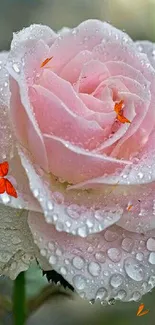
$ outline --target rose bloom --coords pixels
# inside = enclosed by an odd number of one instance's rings
[[[33,25],[14,34],[9,53],[2,53],[0,57],[0,162],[8,161],[10,167],[8,177],[17,191],[19,197],[15,198],[4,193],[0,195],[0,266],[1,274],[8,275],[13,279],[22,271],[27,269],[31,261],[36,258],[44,270],[53,269],[62,275],[75,289],[85,299],[99,299],[103,301],[113,298],[125,301],[138,300],[155,286],[155,46],[149,42],[133,42],[128,35],[106,23],[95,20],[87,20],[74,29],[64,28],[57,34],[47,26]]]

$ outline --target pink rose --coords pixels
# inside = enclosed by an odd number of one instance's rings
[[[10,172],[17,185],[18,198],[8,198],[5,194],[1,195],[1,202],[18,209],[30,210],[27,220],[27,214],[14,219],[24,220],[20,230],[21,251],[29,255],[26,267],[33,256],[37,256],[44,269],[51,268],[62,274],[81,296],[90,299],[108,300],[113,298],[125,301],[136,300],[155,286],[155,124],[155,46],[148,42],[134,43],[127,35],[108,24],[95,20],[87,20],[72,30],[64,29],[56,34],[47,26],[33,25],[14,35],[9,55],[0,75],[3,89],[0,96],[1,110],[2,147],[1,160],[8,159],[10,166]],[[19,265],[12,277],[22,269],[21,257],[17,257],[17,244],[15,255]],[[32,233],[25,237],[25,226],[28,232],[27,221]],[[6,211],[10,215],[10,208],[5,206]],[[34,243],[39,247],[40,256],[36,249]],[[12,136],[8,142],[7,132]],[[4,274],[11,272],[7,264],[8,270]]]

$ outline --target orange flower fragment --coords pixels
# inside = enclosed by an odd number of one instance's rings
[[[0,163],[0,194],[2,194],[6,192],[7,194],[16,198],[17,198],[17,193],[14,187],[11,183],[7,178],[3,178],[8,174],[9,166],[9,165],[7,161],[6,161],[2,163]]]
[[[49,58],[46,58],[42,63],[40,67],[42,68],[43,67],[50,61],[52,61],[50,60],[54,57],[53,56]]]
[[[124,102],[122,99],[119,103],[115,103],[114,109],[117,115],[117,119],[122,123],[124,124],[125,123],[131,123],[123,114],[123,108]]]
[[[115,103],[114,109],[117,114],[121,113],[122,109],[123,110],[122,106],[123,108],[124,102],[122,99],[119,103]]]
[[[124,124],[125,123],[131,123],[126,117],[120,114],[119,115],[118,113],[117,118],[120,122]]]
[[[150,310],[144,310],[143,312],[144,307],[145,307],[144,303],[141,303],[138,308],[137,313],[137,314],[135,315],[140,316],[146,315],[149,311]]]
[[[132,204],[127,206],[127,211],[130,211],[132,209],[133,205]]]

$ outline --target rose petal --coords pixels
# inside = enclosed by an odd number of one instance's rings
[[[92,112],[107,113],[114,110],[114,103],[111,97],[109,96],[110,98],[103,100],[101,100],[95,97],[90,94],[80,93],[79,96],[85,104]],[[105,87],[108,93],[110,92],[110,88],[109,90],[107,87]]]
[[[115,60],[113,61],[109,61],[105,63],[108,70],[112,77],[122,76],[123,77],[129,78],[133,80],[138,82],[141,87],[143,87],[144,92],[146,95],[147,97],[147,90],[151,89],[150,88],[150,83],[144,75],[144,74],[141,73],[141,71],[136,69],[137,68],[130,65],[125,62],[119,61],[115,61]],[[133,89],[134,91],[134,88]],[[136,91],[136,88],[135,89]]]
[[[44,140],[46,148],[48,155],[49,166],[51,173],[58,177],[62,178],[66,181],[70,183],[78,183],[81,181],[89,179],[99,175],[101,176],[104,174],[112,174],[116,170],[128,162],[126,161],[119,160],[109,157],[105,155],[101,155],[84,150],[69,143],[60,138],[46,134],[44,134]]]
[[[122,170],[121,174],[105,175],[102,177],[95,178],[79,184],[72,186],[72,188],[79,189],[97,188],[101,188],[104,184],[112,184],[127,185],[131,185],[131,186],[135,185],[150,184],[155,181],[155,165],[154,161],[155,153],[154,145],[155,141],[155,131],[154,133],[153,131],[148,140],[148,142],[135,158],[132,164],[127,166]]]
[[[55,40],[57,38],[57,34],[51,29],[47,26],[34,24],[29,27],[24,29],[17,33],[13,33],[13,39],[11,45],[10,60],[14,61],[14,66],[18,69],[22,64],[26,78],[28,83],[32,83],[35,76],[36,76],[37,72],[41,72],[40,69],[41,64],[48,56],[49,48]]]
[[[155,114],[154,105],[155,97],[154,93],[155,81],[155,72],[148,59],[146,55],[138,52],[138,50],[131,44],[131,40],[129,40],[125,35],[125,38],[122,32],[122,38],[121,36],[120,42],[114,40],[114,38],[111,38],[111,41],[107,42],[103,42],[99,45],[97,46],[93,49],[93,53],[95,58],[100,60],[103,62],[108,61],[112,61],[112,60],[116,61],[121,59],[124,62],[139,70],[143,73],[145,78],[150,82],[150,90],[152,95],[151,100],[150,106],[146,117],[143,122],[141,126],[142,129],[146,130],[146,133],[148,137],[154,127]],[[108,39],[108,34],[107,37]]]
[[[91,60],[83,66],[81,73],[78,80],[75,88],[77,92],[84,93],[89,93],[87,94],[93,93],[93,92],[100,83],[107,79],[110,75],[106,65],[101,62],[97,60]]]
[[[70,195],[70,193],[65,191],[65,184],[61,184],[60,182],[54,181],[53,177],[44,173],[40,175],[35,166],[33,165],[28,156],[28,153],[24,153],[23,151],[19,150],[22,163],[23,167],[24,167],[30,182],[30,187],[32,192],[39,202],[44,212],[45,217],[48,223],[54,223],[58,231],[62,231],[63,230],[74,234],[78,234],[83,237],[87,236],[90,233],[101,231],[101,230],[106,228],[110,225],[117,222],[120,218],[122,214],[122,210],[119,205],[112,201],[108,207],[103,200],[103,192],[101,198],[98,192],[93,196],[86,192],[84,193],[78,192],[80,193],[75,192]],[[92,207],[92,199],[94,203],[95,201],[95,206]],[[95,213],[96,211],[96,216],[94,219]],[[107,207],[105,210],[105,205]]]
[[[30,102],[28,97],[27,88],[23,74],[18,75],[10,66],[8,69],[11,76],[10,81],[11,96],[10,111],[11,122],[12,122],[17,139],[27,148],[30,150],[38,164],[46,170],[48,170],[48,166],[46,154],[43,139],[32,111]],[[33,137],[33,142],[32,140]]]
[[[94,151],[99,153],[104,152],[105,149],[111,146],[117,142],[119,140],[123,138],[131,126],[136,114],[135,112],[134,103],[129,93],[121,92],[120,92],[122,100],[124,101],[124,114],[127,119],[131,122],[131,124],[127,123],[121,124],[117,131],[113,134],[110,134],[110,136],[103,144],[99,145],[97,149],[94,150]],[[123,158],[123,155],[120,157]]]
[[[155,69],[155,43],[153,43],[149,41],[136,41],[135,44],[137,48],[138,51],[142,53],[145,53],[150,61],[150,62]]]
[[[9,86],[8,81],[8,74],[6,68],[6,61],[8,56],[8,52],[4,52],[0,53],[0,88],[2,89],[0,92],[0,149],[1,147],[0,154],[0,162],[1,162],[7,158],[8,159],[12,153],[14,146],[14,141],[12,131],[10,127],[10,125],[8,115],[8,105],[10,98]]]
[[[76,82],[79,77],[84,64],[92,59],[92,54],[91,52],[87,50],[84,50],[79,53],[65,65],[60,74],[60,77],[63,78],[68,81],[72,84]]]
[[[66,64],[72,59],[80,52],[84,50],[84,49],[90,51],[98,44],[103,40],[105,33],[105,29],[107,28],[107,24],[104,23],[98,20],[92,20],[92,19],[86,21],[82,23],[77,27],[59,36],[51,47],[50,52],[50,56],[53,56],[53,59],[51,63],[49,63],[49,66],[54,66],[58,74],[59,74]],[[119,32],[117,29],[117,33],[119,34]]]
[[[83,116],[85,116],[84,117],[90,113],[89,110],[80,99],[77,95],[77,94],[71,84],[65,80],[64,80],[50,70],[46,69],[43,73],[40,80],[39,80],[38,84],[49,90],[59,98],[70,110],[78,115]]]
[[[104,138],[103,129],[94,121],[88,121],[72,112],[59,98],[47,89],[43,87],[38,85],[34,85],[33,87],[35,91],[33,95],[33,107],[36,119],[42,132],[45,133],[53,134],[66,140],[70,140],[77,145],[89,149],[89,150],[97,146],[97,144],[102,142]]]
[[[78,236],[74,236],[64,233],[58,233],[53,226],[46,223],[42,215],[33,212],[29,214],[29,225],[35,241],[42,254],[56,271],[63,275],[66,280],[71,283],[77,292],[83,297],[90,300],[96,300],[107,301],[113,298],[125,301],[135,301],[141,299],[141,296],[152,289],[155,283],[155,262],[154,241],[155,231],[148,232],[145,236],[126,231],[116,226],[112,226],[108,229],[98,234],[92,235],[82,239]]]

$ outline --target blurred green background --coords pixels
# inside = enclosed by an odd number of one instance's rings
[[[39,23],[46,24],[57,30],[64,26],[75,26],[85,19],[92,18],[96,18],[108,21],[114,25],[126,31],[133,39],[147,39],[155,41],[155,0],[4,0],[0,0],[0,50],[9,50],[12,33],[33,23]],[[47,299],[41,307],[30,316],[27,325],[69,325],[73,324],[98,325],[102,324],[107,325],[115,324],[119,325],[144,324],[155,325],[155,291],[151,292],[143,298],[144,305],[151,310],[147,315],[140,317],[136,317],[136,312],[140,302],[132,303],[121,303],[117,302],[113,305],[109,305],[105,307],[98,304],[91,305],[75,296],[70,296],[69,291],[66,295],[60,288],[55,295],[52,287],[47,287]],[[6,278],[0,277],[0,325],[12,325],[12,316],[8,300],[12,293],[12,282]],[[26,286],[28,299],[34,298],[33,304],[35,300],[35,295],[39,294],[47,284],[46,278],[42,276],[41,270],[34,264],[31,269],[27,272],[27,282]]]

